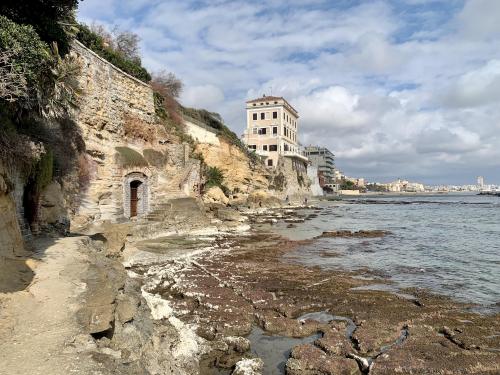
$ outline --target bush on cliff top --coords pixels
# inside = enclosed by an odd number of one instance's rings
[[[138,79],[146,83],[151,81],[151,76],[147,70],[141,65],[140,60],[127,58],[124,54],[114,49],[106,43],[103,37],[94,32],[87,26],[83,24],[79,24],[79,30],[76,36],[79,41],[101,57],[125,72]]]
[[[70,47],[70,43],[74,29],[73,24],[75,23],[74,16],[74,11],[78,5],[79,0],[2,0],[0,3],[0,14],[19,24],[26,25],[31,25],[38,35],[40,39],[48,44],[56,42],[62,55],[68,54]]]

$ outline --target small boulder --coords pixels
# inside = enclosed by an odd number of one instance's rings
[[[264,365],[263,361],[259,358],[255,358],[251,359],[243,359],[237,362],[235,368],[232,373],[232,375],[261,375]]]
[[[236,210],[229,208],[219,208],[217,211],[217,218],[224,221],[229,221],[242,222],[246,220],[246,217],[242,215]]]
[[[206,203],[217,203],[225,205],[229,204],[229,200],[224,193],[221,188],[217,186],[213,186],[206,191],[203,196],[203,201]]]

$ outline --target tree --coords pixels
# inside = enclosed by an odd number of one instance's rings
[[[141,64],[139,56],[139,49],[138,45],[139,37],[132,33],[123,32],[115,35],[109,32],[102,26],[94,24],[90,27],[80,23],[78,27],[77,39],[88,48],[106,60],[134,77],[146,82],[151,82],[151,77],[149,73]],[[118,46],[117,35],[122,37],[118,38],[121,46],[119,51]]]
[[[175,76],[172,72],[167,72],[163,70],[156,73],[154,73],[150,84],[154,90],[164,97],[178,98],[182,92],[183,88],[183,84],[181,80]]]
[[[2,0],[0,3],[0,14],[19,24],[26,25],[32,25],[42,41],[48,43],[57,42],[59,49],[62,54],[68,53],[70,48],[70,42],[75,25],[76,27],[74,12],[78,5],[79,0]]]
[[[90,31],[101,38],[104,46],[115,49],[114,48],[114,39],[112,34],[102,25],[94,22],[89,27]]]
[[[114,39],[114,46],[115,50],[121,54],[126,58],[140,64],[141,62],[139,45],[140,39],[138,35],[132,32],[126,31],[122,31],[115,34]]]
[[[342,190],[357,190],[356,184],[352,181],[344,179],[341,181],[340,188]]]

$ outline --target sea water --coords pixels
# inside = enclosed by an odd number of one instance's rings
[[[322,211],[316,212],[317,216],[292,229],[283,223],[275,228],[278,232],[296,239],[312,238],[327,230],[384,230],[392,233],[382,238],[321,238],[300,248],[286,257],[291,261],[296,261],[309,265],[319,265],[326,268],[346,270],[367,270],[367,277],[378,275],[393,282],[394,288],[418,287],[451,297],[458,301],[482,305],[483,311],[498,312],[500,307],[500,197],[459,194],[461,195],[362,197],[337,201],[321,202]]]

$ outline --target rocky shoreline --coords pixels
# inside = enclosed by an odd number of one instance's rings
[[[194,363],[193,357],[199,358],[200,374],[276,373],[299,374],[377,374],[408,373],[492,374],[499,371],[500,325],[498,316],[485,316],[467,312],[467,306],[420,290],[410,290],[398,295],[359,288],[371,282],[357,278],[355,273],[333,272],[286,262],[282,257],[308,241],[292,241],[261,229],[236,234],[220,232],[148,240],[136,244],[135,259],[127,264],[128,272],[146,283],[142,289],[150,299],[149,305],[159,310],[158,317],[195,334],[189,334],[187,362]],[[259,350],[251,338],[260,329],[263,336],[276,340],[274,344],[296,338],[286,350],[288,357],[280,358],[278,363],[266,363],[266,358],[258,358]],[[251,223],[268,225],[277,221],[292,222],[308,219],[296,209],[265,210],[247,212]],[[333,235],[370,237],[384,235],[380,232],[361,231],[352,233],[328,232],[325,236]],[[267,360],[277,360],[272,354]]]
[[[184,224],[175,234],[150,239],[131,236],[128,225],[106,225],[90,235],[78,237],[79,251],[86,259],[87,269],[81,275],[85,290],[77,297],[78,309],[76,314],[81,330],[66,340],[65,349],[89,361],[88,367],[101,374],[289,374],[497,374],[500,370],[500,322],[498,315],[479,315],[470,311],[470,306],[418,289],[395,293],[365,289],[375,281],[360,277],[361,272],[340,272],[297,264],[285,259],[285,255],[317,240],[290,240],[273,232],[273,225],[278,221],[294,227],[322,212],[320,208],[311,207],[305,212],[300,207],[240,209],[214,207],[201,226]],[[375,237],[388,234],[380,231],[329,231],[322,236]]]

